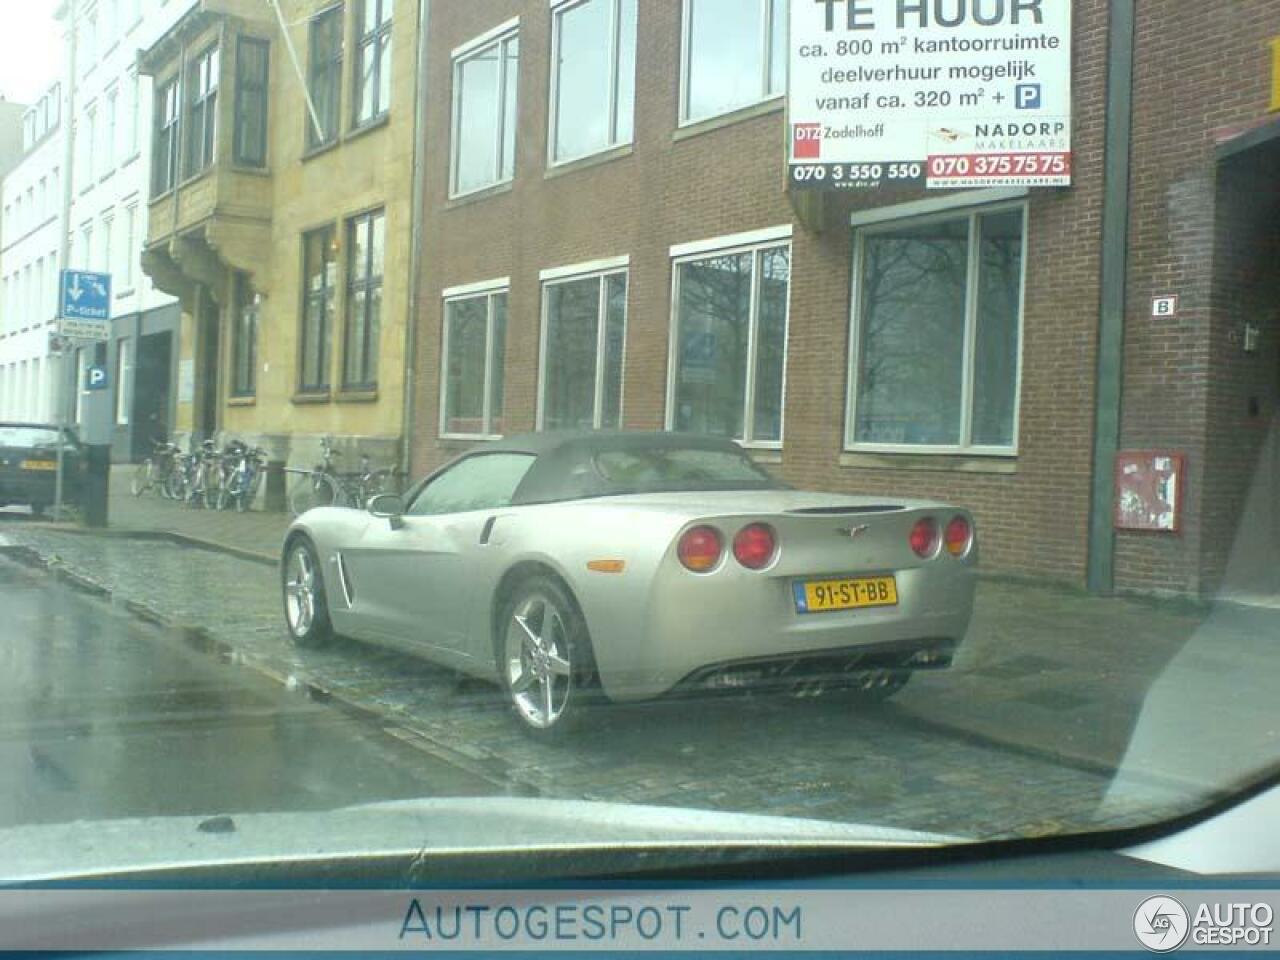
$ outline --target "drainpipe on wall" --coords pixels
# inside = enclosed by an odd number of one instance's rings
[[[1113,522],[1114,472],[1120,437],[1123,373],[1131,166],[1135,9],[1137,0],[1109,0],[1108,78],[1106,100],[1106,131],[1100,313],[1096,378],[1093,468],[1087,572],[1087,587],[1092,594],[1112,594],[1115,582],[1115,532]]]
[[[427,78],[430,0],[419,0],[413,143],[413,174],[411,197],[410,273],[406,311],[402,422],[401,469],[407,479],[411,474],[415,418],[417,320],[422,271],[424,240],[424,219],[427,112]]]

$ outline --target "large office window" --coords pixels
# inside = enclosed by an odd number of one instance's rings
[[[135,283],[138,252],[135,248],[137,240],[137,205],[133,204],[126,208],[124,215],[123,243],[122,248],[122,261],[119,272],[122,292],[133,289]]]
[[[445,301],[445,337],[441,434],[460,436],[496,436],[503,432],[505,346],[508,305],[507,289],[495,289],[481,293],[450,298]]]
[[[136,73],[131,73],[128,81],[129,97],[126,109],[125,159],[131,158],[136,155],[139,149],[139,125],[141,105],[141,91],[139,78]]]
[[[232,358],[232,395],[236,397],[252,397],[256,391],[257,344],[259,320],[259,297],[253,289],[248,275],[243,272],[236,272],[234,283],[234,300]]]
[[[751,444],[776,445],[782,441],[783,384],[788,317],[790,246],[786,241],[695,254],[676,260],[676,291],[671,385],[668,424],[670,428],[730,437]]]
[[[514,177],[519,50],[518,32],[513,28],[510,32],[458,56],[454,61],[452,195],[460,195],[508,181]]]
[[[265,40],[241,36],[237,42],[235,116],[233,143],[234,163],[259,168],[266,165],[269,79],[269,43]]]
[[[314,392],[327,390],[330,382],[329,375],[330,342],[337,280],[337,265],[335,245],[335,230],[331,225],[304,234],[303,245],[304,279],[301,344],[301,390]]]
[[[344,386],[348,388],[372,389],[377,385],[380,324],[383,302],[383,278],[385,254],[385,215],[382,210],[352,218],[347,225],[348,271],[344,356]]]
[[[633,133],[637,8],[638,0],[582,0],[561,5],[554,10],[551,132],[552,162],[565,162],[631,142]]]
[[[176,78],[159,86],[156,97],[153,143],[153,195],[160,195],[170,190],[176,185],[179,147],[178,138],[178,83]]]
[[[784,93],[786,89],[787,49],[787,0],[684,0],[681,122],[688,123],[725,113]]]
[[[543,331],[540,402],[538,421],[541,430],[618,428],[620,423],[627,289],[627,272],[621,271],[546,282],[543,293]]]
[[[308,86],[317,117],[307,116],[308,144],[313,148],[336,141],[339,125],[343,51],[343,6],[338,4],[319,13],[310,21],[309,38]],[[317,118],[321,129],[316,129]]]
[[[215,158],[216,118],[217,94],[219,78],[219,49],[215,46],[199,54],[189,67],[188,80],[189,112],[187,127],[186,176],[192,176],[202,171],[212,164]]]
[[[391,84],[391,32],[393,0],[357,0],[357,39],[354,108],[356,126],[366,125],[389,112]]]
[[[1011,452],[1015,448],[1024,242],[1024,209],[1020,206],[865,228],[856,236],[854,318],[849,445],[948,451],[965,450]]]

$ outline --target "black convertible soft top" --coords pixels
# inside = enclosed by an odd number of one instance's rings
[[[525,453],[537,458],[512,497],[512,504],[544,503],[628,493],[705,489],[772,489],[783,487],[759,467],[755,466],[740,445],[729,439],[698,434],[665,432],[601,431],[577,430],[524,434],[496,441],[471,454]],[[676,485],[650,481],[638,484],[624,481],[602,469],[599,458],[614,454],[653,454],[659,459],[676,451],[704,452],[724,455],[723,463],[728,469],[719,477],[709,477],[704,484],[687,478]]]

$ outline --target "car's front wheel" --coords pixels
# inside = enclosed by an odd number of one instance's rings
[[[282,588],[285,616],[292,641],[300,647],[320,647],[333,638],[323,580],[315,549],[306,538],[297,538],[289,545],[282,573]]]
[[[543,739],[559,738],[580,725],[596,698],[596,669],[586,622],[565,588],[557,581],[544,575],[523,581],[509,594],[498,623],[496,642],[501,681],[517,720],[530,735]]]

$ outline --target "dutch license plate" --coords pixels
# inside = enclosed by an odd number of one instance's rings
[[[899,601],[895,578],[890,576],[834,579],[818,581],[797,581],[793,585],[796,608],[799,613],[814,613],[889,606],[896,606]]]
[[[52,471],[56,470],[56,461],[44,460],[23,460],[20,465],[21,469],[32,471]]]

